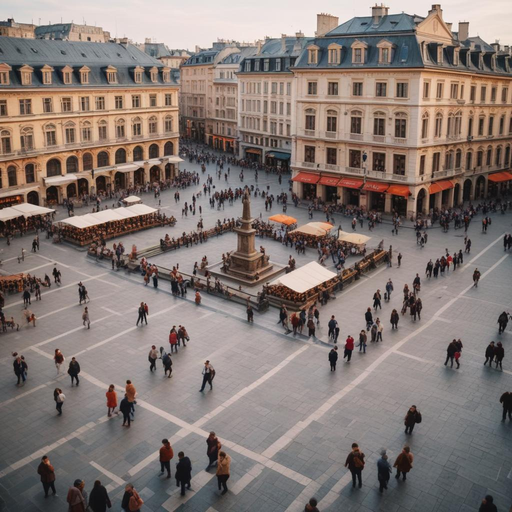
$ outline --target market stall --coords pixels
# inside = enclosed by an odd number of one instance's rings
[[[10,233],[13,234],[21,231],[25,232],[31,229],[41,228],[44,217],[55,212],[55,210],[27,203],[22,203],[10,207],[4,208],[0,210],[0,234]]]
[[[293,217],[282,214],[278,214],[272,216],[268,219],[269,221],[278,223],[283,224],[287,226],[290,226],[297,223],[297,219]]]
[[[131,206],[133,205],[142,203],[142,201],[139,197],[135,196],[128,196],[128,197],[121,199],[120,202],[127,206]]]

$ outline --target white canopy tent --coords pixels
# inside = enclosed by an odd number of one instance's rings
[[[130,206],[131,205],[138,204],[142,202],[142,201],[139,197],[135,196],[128,196],[128,197],[121,199],[123,200],[121,201]]]
[[[339,241],[342,241],[356,245],[361,245],[366,243],[372,238],[361,234],[345,232],[343,231],[339,231],[338,238]]]
[[[120,208],[108,210],[102,210],[99,212],[88,214],[81,216],[77,216],[62,220],[60,223],[82,229],[114,221],[155,213],[157,210],[146,205],[138,204],[125,208]]]
[[[338,275],[328,270],[315,262],[311,262],[295,270],[276,279],[269,284],[272,285],[279,285],[284,286],[298,293],[303,293],[337,276]]]
[[[18,217],[29,217],[49,214],[54,212],[55,210],[35,205],[28,203],[22,203],[17,205],[0,210],[0,221],[4,222]]]
[[[167,159],[169,163],[180,163],[184,161],[183,159],[176,155],[170,155],[172,156],[164,157],[164,159]]]
[[[144,215],[153,213],[157,211],[157,210],[153,208],[143,204],[136,204],[126,208],[138,215]]]
[[[320,222],[311,222],[307,224],[302,226],[301,226],[294,230],[290,232],[290,234],[299,233],[311,235],[316,236],[324,236],[334,227],[330,223]]]
[[[56,186],[69,184],[77,181],[77,177],[75,175],[71,174],[67,174],[63,176],[48,177],[44,178],[45,185],[48,186]]]

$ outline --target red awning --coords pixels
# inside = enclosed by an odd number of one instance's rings
[[[430,194],[434,194],[441,191],[449,189],[454,188],[454,185],[452,181],[448,180],[442,180],[444,181],[439,181],[431,184],[429,188],[429,192]]]
[[[382,193],[384,192],[388,189],[389,185],[390,184],[383,183],[373,182],[367,181],[363,188],[363,190]]]
[[[363,180],[357,179],[344,178],[339,182],[338,186],[345,187],[345,188],[358,189],[363,185]]]
[[[404,185],[390,185],[386,192],[388,194],[400,196],[407,198],[411,195],[411,193],[409,187]]]
[[[320,177],[319,175],[310,173],[301,172],[293,178],[292,177],[292,181],[306,183],[315,184],[319,181]]]
[[[503,182],[507,181],[512,180],[512,175],[510,172],[504,171],[499,173],[493,174],[488,177],[489,181],[496,182]]]
[[[318,184],[322,185],[335,187],[338,186],[339,182],[340,182],[340,178],[338,177],[322,176]]]

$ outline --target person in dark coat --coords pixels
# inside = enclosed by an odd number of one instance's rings
[[[132,409],[132,405],[128,400],[127,396],[125,394],[125,396],[121,402],[119,408],[120,410],[123,415],[123,422],[122,426],[125,426],[130,427],[130,414]]]
[[[331,372],[336,370],[336,365],[338,358],[337,347],[335,347],[329,352],[328,359],[330,363],[330,368]]]
[[[399,479],[401,474],[403,475],[403,481],[405,481],[407,473],[412,469],[413,465],[413,460],[414,460],[412,452],[410,450],[409,446],[405,446],[402,451],[397,457],[395,461],[394,466],[397,470],[395,478]]]
[[[504,392],[500,398],[500,403],[502,404],[503,408],[503,414],[502,421],[504,422],[508,413],[509,420],[512,420],[512,392]]]
[[[509,315],[508,316],[507,312],[502,312],[504,313],[501,313],[498,319],[499,329],[499,334],[502,334],[506,329],[508,323],[508,319]]]
[[[498,508],[497,510],[496,504],[495,506],[493,502],[493,497],[490,495],[486,495],[484,499],[483,499],[479,509],[479,512],[497,512]]]
[[[17,385],[20,385],[20,379],[22,379],[24,384],[26,380],[26,373],[28,369],[28,366],[23,357],[24,356],[17,356],[13,362],[13,366],[14,372],[17,378]]]
[[[181,495],[184,496],[185,494],[185,489],[191,489],[191,475],[192,467],[190,459],[184,455],[184,452],[179,452],[178,457],[179,461],[176,465],[176,474],[175,474],[177,486],[181,486]]]
[[[376,313],[378,307],[379,308],[382,309],[381,304],[381,297],[380,290],[378,290],[374,293],[373,300],[373,307]]]
[[[73,356],[69,364],[68,373],[70,375],[71,379],[72,387],[75,379],[76,379],[76,385],[79,386],[79,380],[78,376],[81,370],[79,364],[76,360]]]
[[[492,363],[494,359],[494,352],[495,348],[494,341],[491,341],[489,345],[488,345],[486,349],[485,354],[486,359],[484,363],[484,367],[489,361],[490,368],[492,367]]]
[[[345,467],[348,467],[352,475],[353,484],[353,488],[357,487],[356,486],[356,477],[359,484],[359,488],[363,487],[362,486],[362,471],[364,468],[365,461],[364,460],[365,456],[363,452],[360,451],[357,443],[352,443],[352,450],[347,457],[345,464]]]
[[[453,368],[453,365],[455,354],[458,350],[457,349],[457,345],[455,340],[453,340],[449,345],[447,349],[447,357],[445,362],[444,365],[447,366],[449,359],[451,362],[451,368]]]
[[[56,480],[54,468],[51,464],[49,459],[47,455],[44,455],[42,458],[37,471],[40,476],[46,498],[48,494],[49,489],[52,489],[53,495],[56,495],[56,491],[54,482]]]
[[[373,324],[373,319],[372,315],[371,308],[368,308],[365,314],[365,318],[367,330],[368,332]]]
[[[399,320],[399,315],[396,309],[393,309],[392,314],[391,312],[390,322],[392,326],[392,329],[397,329],[398,324]]]
[[[503,346],[501,342],[498,342],[496,347],[494,349],[494,359],[496,364],[496,368],[497,370],[498,366],[502,369],[502,361],[504,358],[505,352]]]
[[[89,498],[89,507],[92,512],[106,512],[107,508],[111,508],[112,506],[111,502],[108,495],[106,488],[101,484],[101,481],[97,480],[94,482],[94,486],[90,493]]]
[[[377,462],[378,475],[379,487],[379,492],[383,494],[383,490],[388,488],[388,483],[390,479],[390,474],[392,470],[391,466],[388,461],[388,456],[384,450],[381,457]]]
[[[215,433],[215,432],[211,431],[208,438],[206,439],[207,445],[207,454],[209,459],[209,463],[207,469],[211,466],[218,461],[218,455],[219,451],[222,447],[220,442]]]
[[[404,419],[405,429],[405,434],[412,434],[415,424],[421,422],[421,415],[416,406],[412,405],[407,412]]]

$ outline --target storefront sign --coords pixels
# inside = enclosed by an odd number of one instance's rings
[[[14,195],[16,196],[12,196],[1,198],[0,199],[0,208],[8,207],[11,206],[22,203],[24,202],[23,197],[22,195]]]

